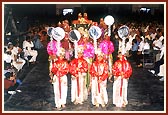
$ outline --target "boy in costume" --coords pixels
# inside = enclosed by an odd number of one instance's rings
[[[55,101],[55,105],[58,110],[62,108],[60,107],[65,108],[66,101],[67,97],[68,85],[67,86],[68,81],[67,80],[67,75],[66,75],[69,71],[69,66],[68,61],[64,59],[65,53],[65,51],[62,47],[59,55],[58,58],[58,60],[54,61],[51,69],[51,74],[50,74],[53,81],[52,81],[54,89]]]
[[[99,106],[100,103],[102,107],[106,107],[104,106],[106,105],[108,101],[107,88],[106,90],[107,85],[108,71],[108,65],[106,61],[104,59],[104,55],[101,50],[102,49],[98,48],[97,53],[96,61],[93,62],[90,68],[91,82],[91,90],[92,104],[96,106],[96,107],[100,107]]]
[[[70,63],[70,67],[71,79],[71,101],[75,103],[73,104],[83,104],[83,100],[84,101],[86,100],[88,96],[86,84],[86,78],[85,78],[87,74],[88,67],[88,63],[87,62],[83,57],[83,47],[82,45],[77,47],[79,48],[74,50],[78,50],[78,58],[73,59]]]
[[[120,53],[119,52],[118,57],[119,58],[114,64],[112,70],[112,72],[114,76],[113,91],[113,104],[117,106],[115,107],[124,107],[128,104],[127,95],[127,90],[129,77],[131,76],[132,72],[132,68],[130,64],[127,60],[125,56]]]

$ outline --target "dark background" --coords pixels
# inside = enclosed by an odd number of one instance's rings
[[[87,12],[88,14],[88,18],[94,21],[99,21],[99,20],[102,16],[103,18],[107,15],[109,14],[113,16],[116,22],[117,21],[127,21],[131,20],[142,21],[150,21],[154,20],[158,21],[163,22],[164,12],[164,5],[162,4],[155,4],[154,3],[153,8],[151,4],[144,5],[146,4],[141,5],[141,6],[152,9],[151,10],[151,11],[147,13],[148,12],[140,12],[138,8],[136,12],[135,9],[134,4],[82,4],[81,7],[76,7],[72,5],[74,12],[72,15],[69,14],[65,16],[63,16],[61,10],[63,9],[59,9],[59,15],[56,15],[56,8],[59,7],[59,4],[55,5],[57,4],[5,4],[4,12],[5,16],[4,18],[6,19],[9,14],[9,11],[12,11],[12,14],[15,20],[20,20],[20,21],[26,16],[32,21],[37,21],[37,20],[43,23],[44,22],[57,22],[64,19],[68,19],[70,21],[76,19],[77,19],[77,15],[80,11],[82,13]],[[65,8],[67,8],[66,4],[65,3]],[[151,12],[152,10],[152,14]]]

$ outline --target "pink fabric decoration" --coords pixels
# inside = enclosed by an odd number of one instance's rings
[[[88,42],[86,45],[86,47],[84,49],[84,57],[91,58],[95,57],[94,56],[94,48],[92,44]]]
[[[49,42],[47,46],[47,51],[49,55],[56,55],[57,51],[56,45],[57,47],[57,42],[54,40],[53,40]]]
[[[105,54],[110,54],[114,52],[114,46],[112,42],[108,40],[104,40],[99,44],[99,48],[101,48],[102,52]]]

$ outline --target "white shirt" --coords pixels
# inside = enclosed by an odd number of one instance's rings
[[[11,63],[12,59],[12,56],[8,54],[5,53],[4,56],[4,61],[7,63]]]
[[[152,33],[150,34],[151,40],[154,40],[157,34],[158,33]]]
[[[29,42],[25,40],[23,43],[23,49],[26,49],[27,46],[27,50],[31,50],[32,47],[34,47],[34,45],[32,41],[30,42]]]
[[[138,47],[138,51],[143,51],[144,46],[144,42],[142,41],[141,41]]]
[[[149,49],[150,49],[150,47],[149,43],[145,42],[147,43],[144,43],[144,49],[143,47],[144,50]]]
[[[152,44],[156,45],[152,48],[155,50],[161,50],[155,47],[156,46],[160,48],[162,47],[162,43],[159,39],[152,42],[154,43]]]
[[[161,41],[165,38],[163,36],[160,36],[159,40]]]
[[[18,51],[19,47],[13,47],[12,51],[11,49],[12,54],[17,55],[18,53]]]
[[[164,44],[163,44],[160,50],[161,50],[160,56],[160,60],[164,54],[164,50],[165,50]]]
[[[142,51],[142,54],[144,54],[144,50],[149,50],[150,48],[150,46],[148,42],[141,41],[139,45],[139,47],[138,51]]]

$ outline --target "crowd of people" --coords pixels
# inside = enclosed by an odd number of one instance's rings
[[[92,104],[98,107],[100,106],[105,107],[108,102],[107,85],[107,80],[111,81],[111,77],[114,76],[113,91],[113,104],[119,107],[124,107],[128,104],[127,95],[127,89],[129,78],[132,73],[132,68],[130,63],[127,59],[132,59],[132,61],[136,63],[136,67],[143,67],[142,61],[145,50],[150,50],[154,55],[154,67],[152,71],[148,70],[157,76],[161,75],[164,79],[163,69],[164,61],[164,27],[162,24],[156,23],[138,24],[133,22],[124,24],[118,23],[114,23],[112,29],[112,34],[110,37],[108,34],[108,27],[104,21],[102,17],[99,23],[88,19],[87,15],[83,18],[80,13],[77,20],[71,23],[67,19],[54,25],[50,25],[44,24],[40,26],[36,27],[32,27],[29,29],[29,33],[24,36],[24,40],[19,45],[20,41],[12,40],[5,44],[4,53],[4,80],[5,90],[8,91],[15,90],[11,87],[22,83],[16,76],[17,72],[21,71],[26,63],[37,64],[38,49],[46,49],[48,53],[49,57],[49,74],[51,79],[50,81],[53,85],[54,89],[55,101],[55,107],[58,109],[65,108],[66,104],[68,84],[67,79],[67,74],[70,73],[71,75],[71,101],[75,104],[83,104],[84,101],[87,100],[89,94],[91,94],[92,100],[91,99]],[[65,32],[65,37],[61,41],[60,47],[57,45],[58,41],[51,35],[47,35],[49,27],[58,27],[62,28]],[[129,34],[125,41],[125,54],[122,54],[122,38],[120,38],[117,32],[118,28],[123,25],[129,26]],[[88,31],[90,26],[96,26],[100,28],[102,33],[100,37],[97,41],[97,49],[94,45],[94,40],[90,37]],[[73,29],[77,29],[80,33],[81,37],[77,43],[79,48],[75,49],[74,43],[71,40],[69,34]],[[82,25],[90,25],[86,27],[82,27]],[[77,57],[74,55],[76,49]]]

